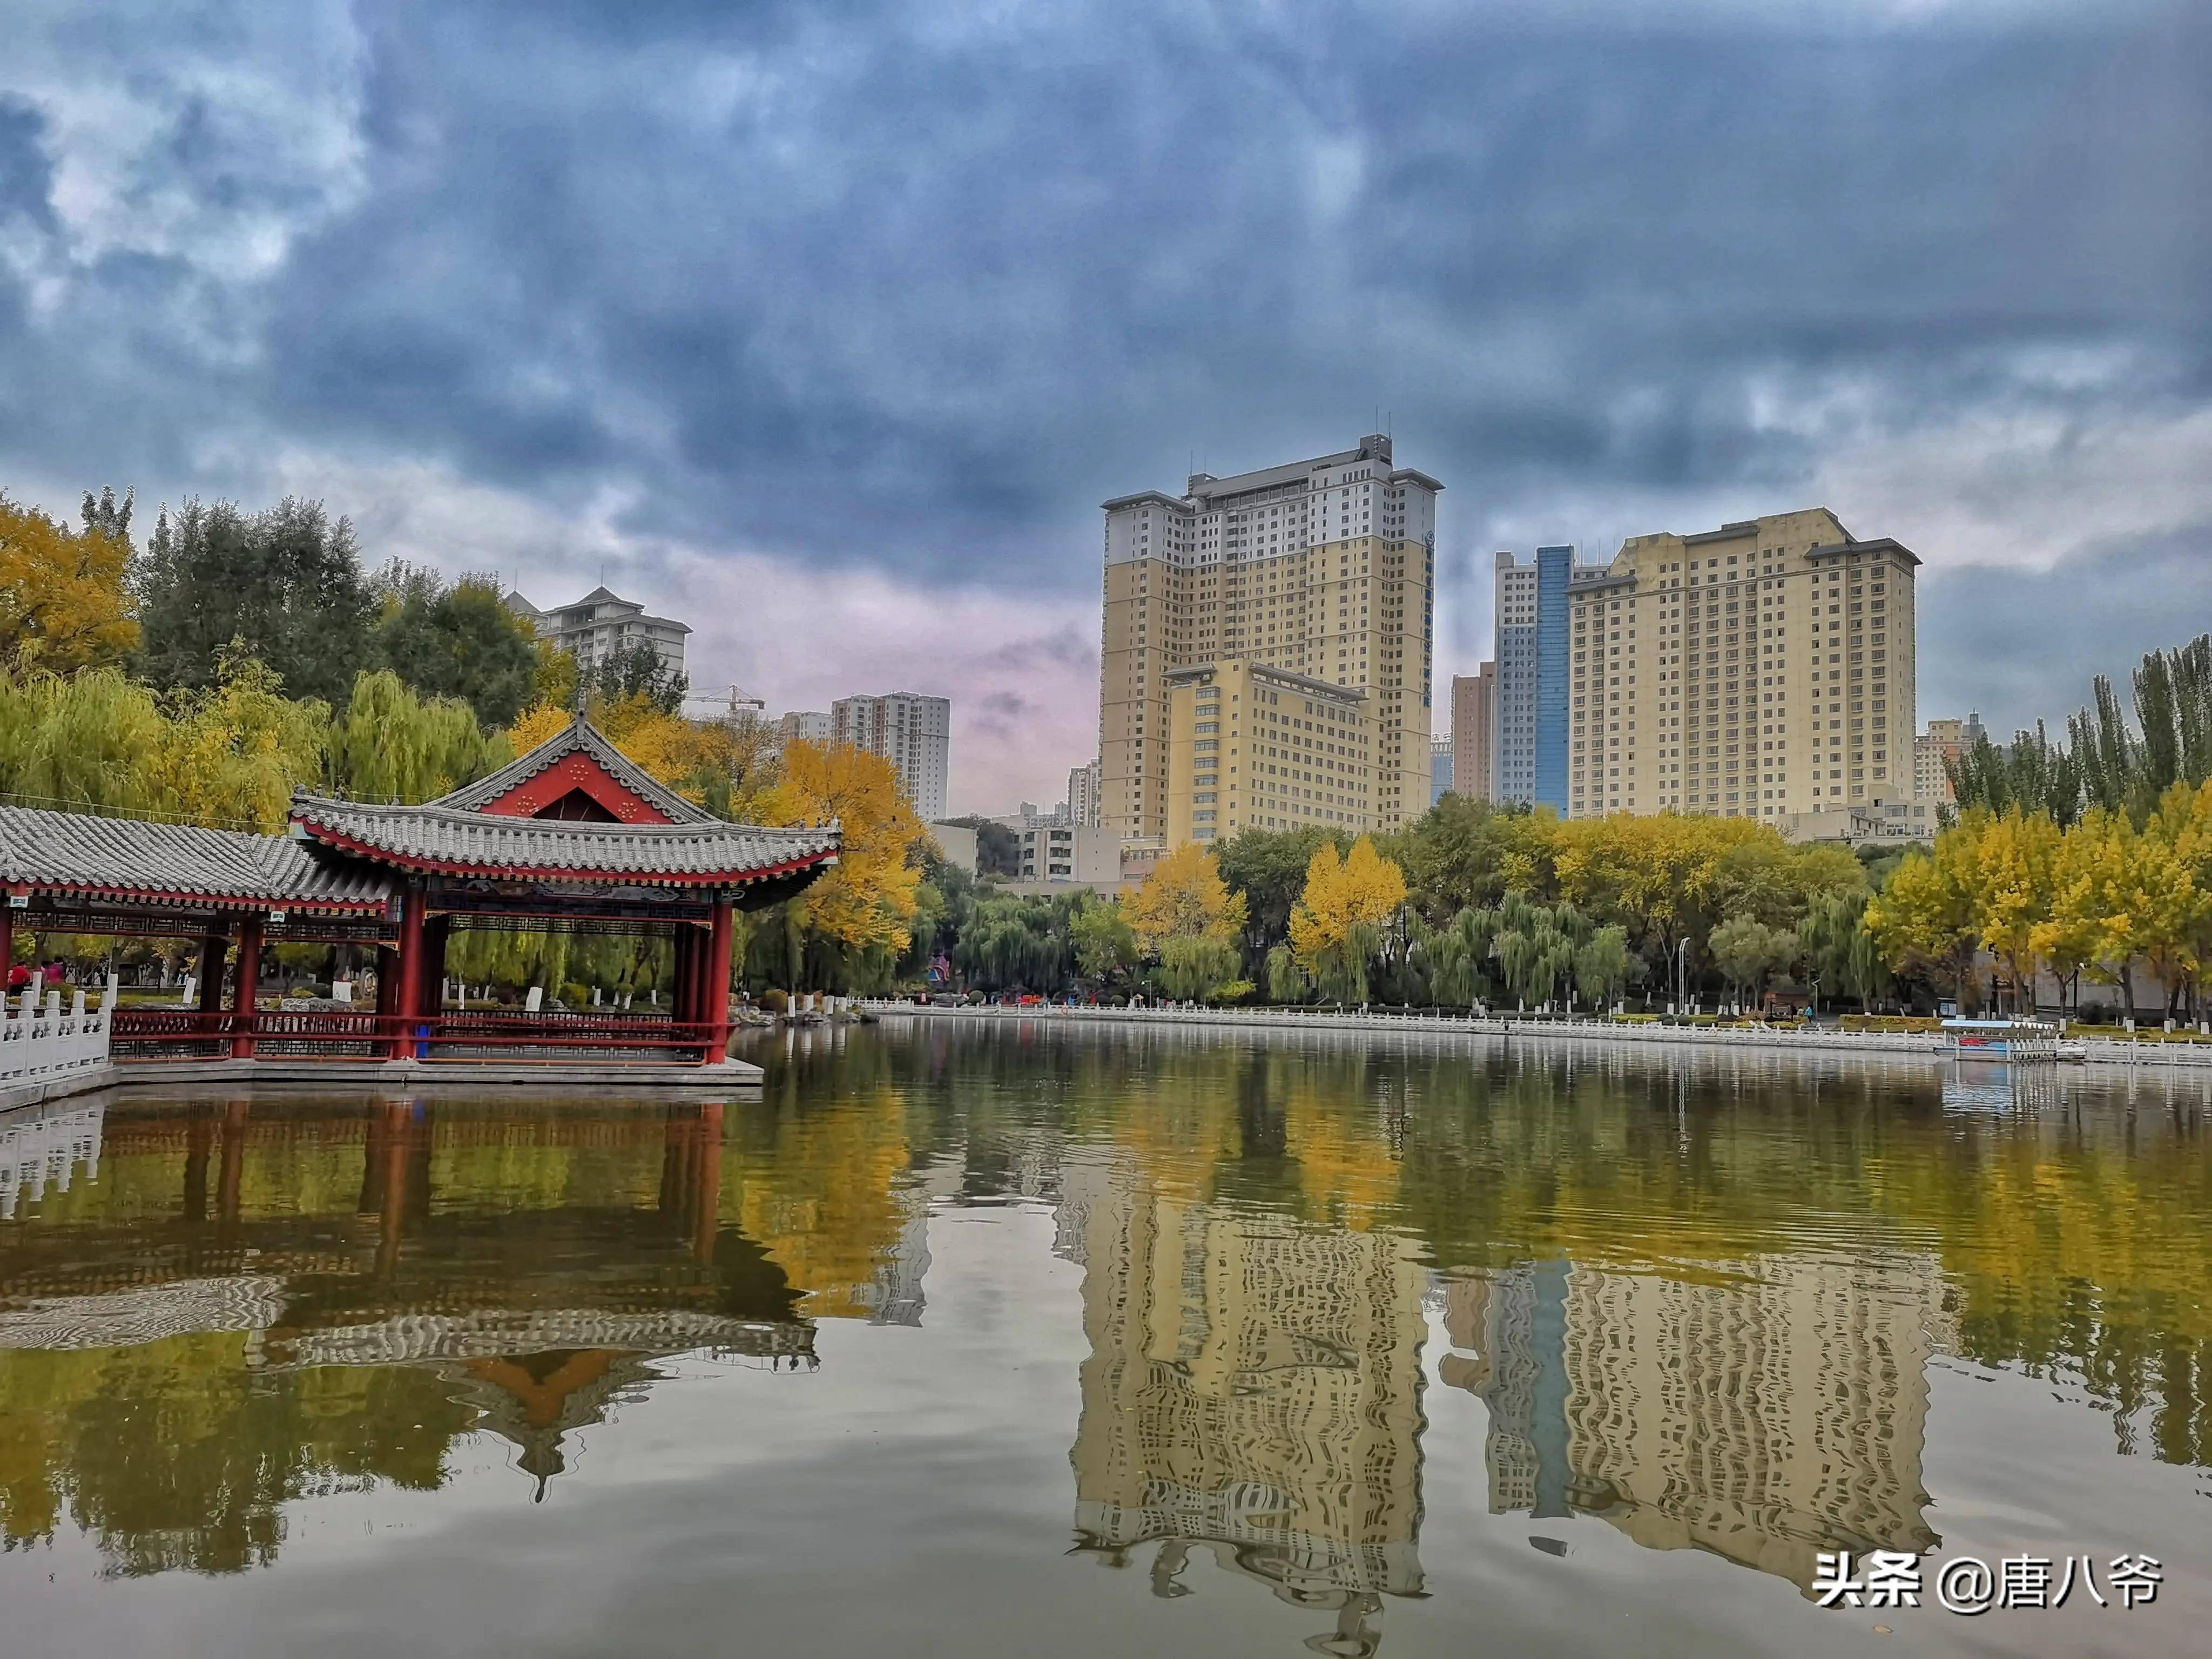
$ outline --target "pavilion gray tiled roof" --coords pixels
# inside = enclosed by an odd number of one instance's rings
[[[386,805],[301,795],[293,800],[294,834],[404,866],[489,874],[628,876],[645,884],[659,879],[688,884],[764,875],[834,859],[842,841],[838,829],[772,829],[708,820],[670,824],[628,824],[495,816],[437,803],[418,806]]]
[[[392,875],[371,863],[329,858],[295,839],[243,832],[0,805],[0,883],[104,893],[149,893],[241,904],[330,906],[366,910],[381,908],[395,888]]]
[[[579,716],[562,732],[497,771],[453,792],[430,804],[437,807],[477,811],[574,752],[586,754],[628,788],[678,824],[717,823],[708,812],[659,782],[620,751],[588,721]]]

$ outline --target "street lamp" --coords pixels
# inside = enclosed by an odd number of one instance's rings
[[[1686,1000],[1686,952],[1689,942],[1686,934],[1678,942],[1676,955],[1676,1005],[1678,1015],[1681,1012]]]

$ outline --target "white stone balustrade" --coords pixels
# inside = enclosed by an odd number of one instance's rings
[[[78,988],[66,1008],[59,989],[47,990],[41,1004],[39,987],[27,987],[13,1005],[0,1000],[0,1101],[18,1089],[33,1086],[52,1093],[52,1086],[105,1069],[109,1063],[111,1016],[118,996],[117,981],[110,978],[97,1005],[88,1006],[83,988]]]

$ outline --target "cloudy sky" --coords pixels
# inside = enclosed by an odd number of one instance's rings
[[[1437,679],[1488,654],[1487,555],[1563,538],[1607,556],[1621,537],[1819,504],[1922,554],[1922,714],[1980,709],[2001,726],[2075,706],[2091,673],[2212,625],[2212,8],[2197,0],[1478,0],[1222,5],[532,0],[263,5],[218,0],[0,0],[0,488],[59,510],[90,484],[136,484],[142,501],[310,493],[356,519],[370,554],[500,573],[547,604],[599,580],[692,623],[695,684],[745,686],[779,708],[896,687],[955,699],[954,808],[1053,799],[1094,747],[1101,499],[1350,446],[1383,411],[1401,459],[1443,480]]]

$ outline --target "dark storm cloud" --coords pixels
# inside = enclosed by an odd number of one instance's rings
[[[2130,676],[2144,651],[2179,646],[2212,628],[2212,521],[2155,541],[2093,546],[2045,571],[1966,565],[1924,574],[1920,585],[1920,714],[1923,720],[1978,711],[1999,740],[2042,719],[2054,736],[2062,735],[2066,714],[2089,703],[2094,677],[2106,674],[2127,702]]]
[[[2212,242],[2203,187],[2212,162],[2212,29],[2200,4],[1939,8],[1904,24],[1847,4],[1192,8],[441,4],[365,8],[301,40],[207,25],[191,50],[272,58],[271,85],[304,80],[303,110],[278,118],[225,104],[222,75],[162,81],[171,48],[59,8],[48,77],[0,102],[0,216],[19,257],[0,263],[0,376],[75,389],[57,409],[0,408],[0,460],[70,481],[135,476],[251,490],[253,459],[282,443],[362,463],[419,461],[562,508],[612,497],[635,535],[1068,593],[1092,584],[1103,495],[1342,445],[1387,410],[1406,459],[1443,477],[1452,568],[1527,524],[1650,530],[1663,502],[1714,502],[1724,516],[1799,506],[1832,453],[2021,409],[2072,423],[2188,418],[2212,400]],[[75,142],[40,114],[76,82],[109,79],[160,125],[132,150],[111,228],[88,234],[54,170]],[[2086,355],[2094,372],[2045,373],[2050,353]]]

